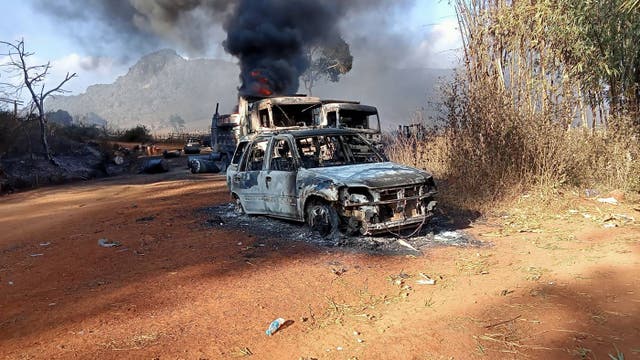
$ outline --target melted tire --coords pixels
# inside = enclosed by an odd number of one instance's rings
[[[307,224],[312,232],[318,232],[323,238],[336,239],[339,233],[339,218],[335,208],[324,202],[315,202],[306,207],[306,216]]]

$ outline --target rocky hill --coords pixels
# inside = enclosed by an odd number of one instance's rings
[[[161,50],[142,57],[135,65],[131,67],[126,75],[118,77],[113,84],[102,84],[89,86],[84,94],[52,98],[47,104],[48,110],[53,111],[60,109],[68,111],[77,120],[87,120],[92,123],[101,118],[105,120],[109,126],[123,128],[131,127],[141,123],[156,131],[171,131],[173,128],[183,126],[187,129],[205,128],[209,126],[211,117],[215,109],[215,103],[228,104],[229,109],[220,108],[227,112],[236,101],[236,89],[238,85],[238,65],[226,61],[207,59],[184,59],[172,50]]]
[[[161,50],[142,57],[125,75],[118,77],[113,84],[91,85],[84,94],[56,97],[47,102],[48,111],[65,110],[71,114],[76,121],[101,125],[106,122],[109,127],[128,128],[142,124],[157,132],[170,132],[178,128],[188,130],[207,129],[217,101],[222,113],[230,112],[236,106],[239,69],[236,64],[227,61],[208,59],[184,59],[172,50]],[[338,83],[319,83],[314,90],[314,95],[331,99],[357,100],[379,108],[383,129],[395,129],[397,125],[411,122],[417,109],[426,109],[426,118],[434,113],[428,102],[433,101],[438,77],[450,75],[451,70],[417,69],[397,69],[389,67],[369,67],[366,62],[355,62],[353,70]]]

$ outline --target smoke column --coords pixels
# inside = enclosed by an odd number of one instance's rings
[[[337,27],[339,6],[333,1],[295,0],[240,0],[224,26],[228,38],[222,43],[226,51],[239,59],[241,72],[240,77],[242,84],[239,90],[242,95],[294,94],[299,88],[299,78],[309,65],[304,51],[310,46],[326,44],[339,38]]]
[[[291,94],[297,92],[299,85],[299,77],[309,66],[305,53],[307,47],[339,43],[341,39],[338,24],[349,15],[360,13],[378,13],[383,19],[390,10],[405,7],[415,0],[164,0],[30,0],[35,10],[44,12],[67,24],[81,23],[95,25],[96,32],[74,31],[73,34],[85,48],[128,57],[153,50],[165,44],[177,46],[191,55],[202,56],[215,42],[211,37],[211,31],[221,25],[226,34],[223,46],[226,51],[239,59],[241,85],[238,91],[245,95]],[[364,33],[380,25],[379,21],[364,25]]]

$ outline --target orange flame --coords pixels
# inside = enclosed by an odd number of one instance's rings
[[[254,84],[254,88],[255,92],[263,96],[269,96],[273,95],[273,91],[270,88],[270,84],[269,79],[262,75],[262,72],[258,70],[250,71],[250,75],[256,80],[257,84]]]

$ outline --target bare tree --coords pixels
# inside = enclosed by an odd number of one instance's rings
[[[2,85],[14,87],[16,93],[20,93],[24,88],[28,89],[31,99],[31,106],[39,122],[41,135],[40,138],[47,159],[57,166],[60,166],[53,156],[48,143],[47,134],[47,120],[45,114],[45,101],[49,96],[66,92],[62,87],[70,80],[78,75],[75,73],[71,74],[67,73],[64,79],[54,87],[47,90],[45,80],[51,69],[50,61],[42,65],[28,65],[27,60],[35,53],[26,51],[24,47],[24,39],[13,43],[0,40],[0,44],[5,45],[8,51],[1,55],[8,57],[8,61],[0,66],[6,68],[8,72],[14,73],[16,77],[20,79],[16,84],[5,83]]]

